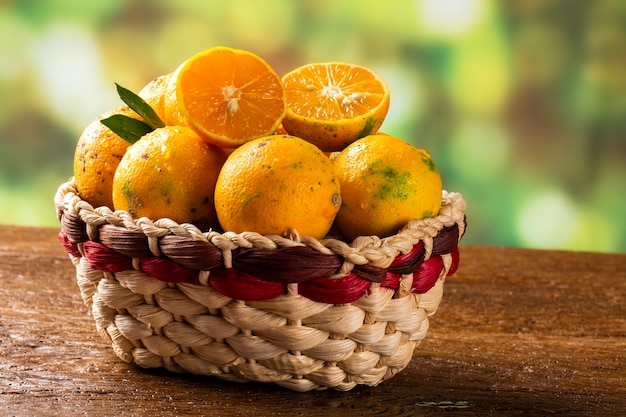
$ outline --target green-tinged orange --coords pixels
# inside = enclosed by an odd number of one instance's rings
[[[218,175],[226,156],[222,149],[209,144],[188,127],[168,126],[163,128],[159,128],[146,135],[130,147],[119,164],[113,180],[113,204],[115,209],[127,211],[135,218],[146,217],[151,219],[168,218],[180,223],[192,223],[204,229],[218,226],[214,203],[214,192]]]
[[[346,238],[353,239],[359,236],[375,235],[385,237],[396,233],[411,220],[432,217],[438,214],[441,205],[442,193],[442,183],[440,174],[429,153],[423,149],[417,148],[398,138],[384,134],[367,136],[354,142],[333,158],[333,164],[340,183],[343,202],[335,221],[338,228]]]

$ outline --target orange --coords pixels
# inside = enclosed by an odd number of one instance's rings
[[[176,71],[159,76],[152,80],[142,88],[138,94],[146,103],[150,105],[164,123],[170,126],[185,126],[187,124],[183,117],[177,100],[176,91],[176,80],[178,72]]]
[[[222,149],[209,144],[188,127],[168,126],[163,128],[159,128],[147,134],[129,148],[117,168],[113,182],[113,204],[115,209],[127,211],[135,218],[146,217],[152,219],[169,218],[179,223],[192,223],[203,229],[217,226],[213,195],[219,171],[226,158]]]
[[[301,235],[321,239],[328,233],[341,203],[340,188],[329,159],[317,147],[302,139],[286,135],[273,135],[267,137],[255,139],[237,148],[229,157],[222,169],[216,185],[215,201],[218,218],[223,229],[236,232],[252,231],[265,235],[284,235],[295,229]]]
[[[151,106],[158,116],[165,122],[165,100],[166,96],[171,73],[163,75],[157,77],[152,80],[141,89],[138,94],[147,104]]]
[[[163,111],[163,120],[166,125],[177,126],[189,126],[183,115],[177,97],[176,90],[178,70],[170,74],[169,75],[164,86]]]
[[[350,240],[362,235],[374,235],[385,237],[396,233],[411,220],[432,217],[438,214],[442,198],[442,183],[439,171],[427,151],[415,147],[398,138],[387,135],[371,135],[356,141],[347,147],[333,159],[333,164],[340,182],[343,202],[336,219],[335,223],[342,234]]]
[[[116,169],[130,144],[99,121],[114,114],[121,114],[138,119],[142,118],[126,106],[105,112],[87,126],[81,134],[77,143],[74,156],[73,166],[76,189],[80,197],[95,207],[104,206],[112,208],[113,204],[111,197],[113,178]]]
[[[383,122],[388,111],[390,99],[389,88],[383,79],[371,70],[362,66],[346,63],[317,63],[300,67],[286,74],[282,78],[286,93],[288,108],[283,121],[283,127],[290,134],[308,140],[324,151],[330,152],[342,150],[347,145],[360,138],[376,132]]]
[[[181,65],[176,72],[176,101],[184,122],[211,143],[220,146],[230,148],[236,147],[252,139],[272,134],[278,127],[286,111],[285,93],[280,78],[269,64],[256,55],[248,51],[224,47],[215,47],[196,54]]]

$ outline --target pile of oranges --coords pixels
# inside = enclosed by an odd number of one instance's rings
[[[386,82],[369,68],[349,63],[314,63],[297,68],[281,77],[260,57],[250,52],[226,47],[214,47],[196,54],[181,64],[175,71],[152,80],[137,95],[118,86],[120,96],[126,105],[103,114],[86,127],[77,144],[74,160],[74,180],[78,195],[94,207],[103,206],[128,212],[135,218],[169,218],[179,223],[192,223],[201,228],[237,232],[251,231],[266,235],[288,235],[296,231],[300,235],[321,239],[332,233],[349,240],[364,235],[390,236],[400,230],[409,220],[435,216],[441,204],[442,186],[440,175],[428,152],[417,148],[398,138],[378,132],[389,108],[390,94]]]

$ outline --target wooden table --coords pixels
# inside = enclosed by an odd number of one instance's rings
[[[228,383],[224,381],[143,369],[121,362],[96,332],[74,282],[74,269],[56,238],[56,229],[0,226],[0,409],[3,416],[35,416],[42,415],[153,416],[186,415],[209,416],[251,415],[320,416],[339,415],[431,416],[519,415],[626,416],[626,254],[583,253],[472,246],[461,246],[461,269],[446,281],[444,297],[426,339],[418,347],[409,368],[375,388],[358,387],[349,392],[325,391],[296,394],[273,385]]]

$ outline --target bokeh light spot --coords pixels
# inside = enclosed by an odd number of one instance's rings
[[[451,161],[449,165],[467,174],[478,177],[496,176],[506,169],[507,164],[510,160],[511,150],[511,139],[504,128],[495,122],[481,121],[473,118],[460,124],[451,140],[451,148],[455,151],[450,154]]]
[[[426,31],[444,37],[456,38],[463,35],[475,27],[483,15],[485,10],[485,0],[417,0],[419,21]]]
[[[548,249],[565,248],[576,233],[578,224],[578,216],[573,202],[564,194],[557,190],[549,190],[533,196],[522,206],[517,219],[517,231],[523,243],[531,247]]]
[[[52,25],[34,41],[30,50],[30,55],[43,96],[55,116],[70,127],[79,132],[98,115],[109,108],[118,107],[121,103],[115,93],[112,82],[108,83],[103,72],[104,65],[100,58],[98,45],[89,32],[80,26],[70,24],[60,25]]]
[[[384,132],[392,134],[396,126],[401,126],[410,121],[423,116],[424,108],[424,95],[420,81],[419,74],[417,77],[414,69],[401,66],[386,66],[375,70],[386,81],[389,86],[392,98],[390,102],[389,110],[387,115],[380,130]]]
[[[483,36],[457,50],[453,56],[452,74],[449,81],[450,99],[460,111],[470,115],[489,116],[497,116],[501,114],[509,97],[511,89],[511,74],[508,62],[508,52],[505,43],[500,39],[490,36]]]

